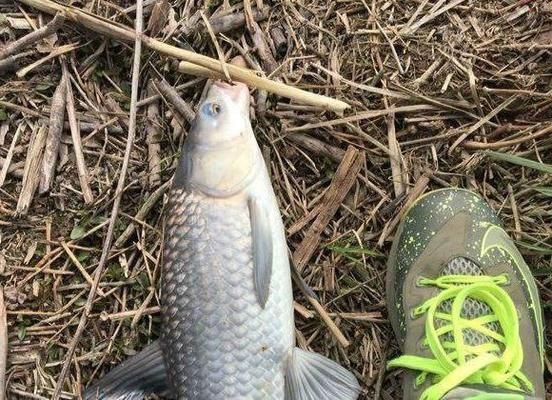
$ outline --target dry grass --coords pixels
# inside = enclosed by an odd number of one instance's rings
[[[270,168],[292,251],[314,241],[314,250],[306,262],[301,249],[301,276],[318,298],[310,299],[296,290],[296,319],[299,343],[333,357],[356,372],[363,385],[363,398],[399,399],[400,374],[384,372],[384,361],[398,352],[386,317],[384,298],[385,261],[401,209],[423,191],[448,186],[462,186],[480,192],[499,213],[538,278],[547,322],[552,317],[552,166],[552,129],[552,3],[548,1],[349,0],[265,3],[261,0],[227,3],[146,0],[146,33],[174,45],[225,60],[241,54],[251,69],[261,70],[277,80],[348,102],[352,107],[343,117],[254,91],[255,130]],[[21,48],[0,63],[0,266],[8,315],[9,342],[7,398],[51,398],[90,290],[90,283],[100,258],[127,141],[133,50],[132,45],[117,43],[67,22],[56,34]],[[158,279],[165,191],[174,170],[178,150],[189,124],[170,103],[153,95],[148,82],[162,78],[179,89],[185,103],[196,106],[205,82],[176,72],[175,61],[144,49],[140,76],[137,130],[112,246],[87,325],[70,365],[61,398],[72,398],[82,386],[158,336]],[[50,193],[38,195],[37,162],[49,140],[46,133],[54,92],[61,80],[63,61],[72,87],[74,111],[82,143],[76,142],[66,113]],[[0,32],[4,43],[12,42],[49,22],[50,17],[9,1],[0,1]],[[349,145],[365,154],[359,173],[339,185],[351,188],[335,210],[327,204],[336,198],[325,193]],[[135,17],[131,2],[85,1],[73,4],[131,27]],[[321,232],[310,228],[315,220],[325,221],[331,219]],[[243,13],[243,5],[253,9],[246,19],[224,14]],[[552,364],[547,362],[548,393],[552,393]],[[210,29],[206,29],[198,10],[209,16]],[[552,324],[547,323],[547,337],[552,338]]]

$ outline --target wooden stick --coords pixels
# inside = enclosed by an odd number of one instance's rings
[[[281,82],[276,82],[266,78],[257,76],[253,71],[226,64],[231,79],[244,83],[250,86],[283,96],[304,104],[316,105],[340,114],[349,107],[348,103],[321,95],[310,93],[292,86],[287,85]],[[133,42],[136,35],[130,28],[71,6],[62,5],[50,0],[18,0],[21,2],[45,12],[52,14],[64,11],[67,19],[76,22],[93,31],[120,41]],[[142,34],[141,40],[148,48],[178,59],[191,62],[200,66],[222,73],[224,72],[220,62],[212,58],[173,46],[167,44]]]
[[[52,34],[58,30],[62,25],[65,19],[63,13],[57,13],[54,17],[50,22],[43,27],[35,31],[30,33],[23,37],[9,44],[0,51],[0,60],[3,60],[12,55],[17,53],[22,49]]]
[[[298,144],[303,147],[306,148],[315,154],[321,156],[327,157],[336,162],[341,162],[346,152],[342,149],[331,145],[318,139],[311,136],[299,133],[294,134],[286,135],[286,139]]]
[[[302,242],[298,245],[293,254],[293,260],[298,272],[301,272],[308,262],[316,249],[320,241],[322,233],[339,207],[341,203],[353,185],[361,168],[364,163],[364,153],[357,150],[350,145],[338,168],[322,201],[324,205],[319,214],[307,232]]]
[[[75,156],[79,180],[85,203],[90,205],[93,201],[93,195],[90,186],[88,172],[84,158],[82,147],[82,143],[79,126],[76,116],[74,105],[74,100],[71,83],[68,74],[66,65],[63,61],[62,65],[63,73],[66,77],[65,81],[66,85],[66,108],[68,117]]]
[[[61,80],[56,89],[53,95],[50,110],[50,116],[48,132],[43,158],[39,191],[40,194],[47,192],[50,188],[53,180],[59,152],[59,146],[61,141],[61,137],[64,126],[67,86],[66,81],[67,79],[66,74],[63,74]]]
[[[16,208],[16,214],[21,215],[26,214],[32,201],[35,192],[39,182],[39,171],[41,163],[47,134],[47,130],[44,125],[40,125],[33,137],[30,144],[25,163],[24,174],[22,183],[22,187]]]
[[[176,90],[164,80],[156,81],[155,85],[160,94],[168,100],[175,108],[181,115],[184,118],[190,123],[192,122],[195,117],[195,113],[191,106],[183,100]]]
[[[403,177],[403,171],[401,159],[401,152],[399,144],[396,137],[395,122],[395,113],[391,113],[386,117],[387,123],[388,142],[389,150],[389,154],[392,177],[392,181],[394,189],[395,196],[400,197],[405,190],[405,185]],[[392,104],[390,108],[394,108],[394,104]]]
[[[148,171],[149,175],[149,183],[150,187],[155,187],[159,186],[161,180],[160,171],[160,163],[161,165],[160,153],[161,149],[160,144],[162,134],[161,125],[159,114],[159,103],[157,101],[149,104],[147,110],[146,129],[147,135],[148,159],[149,167]],[[150,81],[147,88],[148,95],[152,95],[156,93],[153,82]]]
[[[221,16],[213,16],[209,18],[209,24],[212,26],[212,30],[215,34],[228,32],[242,27],[246,21],[245,13],[242,11],[237,13],[232,13]],[[197,14],[188,19],[182,26],[181,31],[185,36],[190,36],[199,32],[203,32],[207,30],[205,24],[200,22],[201,18],[200,14]],[[253,20],[260,21],[265,20],[269,14],[269,7],[265,7],[262,9],[255,8],[252,13]]]
[[[131,153],[135,138],[136,128],[137,104],[140,69],[143,23],[143,0],[137,0],[136,25],[136,31],[133,37],[135,38],[134,49],[134,56],[132,74],[132,82],[130,112],[129,129],[124,157],[114,199],[110,218],[107,231],[103,245],[99,263],[94,272],[94,280],[76,330],[71,342],[52,397],[53,400],[58,400],[60,395],[76,349],[86,325],[94,303],[95,298],[105,266],[108,260],[114,231],[126,178]],[[49,3],[56,5],[56,3],[50,2]]]

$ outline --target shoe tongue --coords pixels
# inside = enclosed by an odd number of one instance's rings
[[[456,257],[449,261],[441,272],[441,276],[452,275],[466,275],[479,276],[484,274],[479,266],[469,259],[462,257]],[[493,311],[486,303],[467,297],[462,307],[461,317],[467,319],[475,319],[489,314]],[[467,345],[476,346],[490,342],[497,343],[493,338],[489,337],[478,331],[467,328],[463,330],[464,341]],[[452,300],[448,300],[440,304],[439,311],[447,313],[451,313],[452,304]],[[487,328],[500,334],[502,333],[500,328],[496,321],[485,325]],[[448,333],[443,337],[448,341],[452,341],[452,334]],[[438,326],[447,323],[444,321],[439,321]]]
[[[510,391],[487,385],[468,385],[456,387],[445,395],[441,400],[544,400],[543,398],[535,397],[522,392]]]

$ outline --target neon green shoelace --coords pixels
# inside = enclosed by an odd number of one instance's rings
[[[430,374],[434,382],[422,393],[421,400],[438,400],[455,387],[465,384],[484,384],[504,389],[515,390],[533,390],[532,384],[520,370],[523,360],[523,351],[520,337],[517,311],[508,293],[499,286],[508,283],[508,277],[504,275],[496,276],[448,275],[434,279],[422,278],[417,282],[421,285],[437,287],[441,289],[440,293],[412,311],[413,318],[426,314],[424,345],[428,347],[434,358],[406,355],[401,356],[388,362],[388,368],[405,368],[421,372],[416,379],[416,385],[422,385]],[[472,319],[466,319],[461,316],[464,303],[467,298],[487,303],[492,313]],[[465,343],[463,331],[467,329],[477,331],[494,340],[478,345],[472,345]],[[451,301],[450,313],[443,312],[438,308],[446,301]],[[485,325],[496,322],[502,332],[497,332]],[[436,320],[440,320],[440,325],[436,326]],[[444,335],[450,340],[445,340]]]

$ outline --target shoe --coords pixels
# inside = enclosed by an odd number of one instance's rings
[[[405,214],[397,232],[390,255],[387,274],[387,305],[389,317],[403,355],[389,362],[388,368],[406,368],[403,386],[405,400],[468,399],[485,400],[544,399],[545,393],[543,378],[544,366],[543,316],[536,284],[530,270],[512,241],[501,226],[498,217],[482,198],[470,191],[459,189],[444,189],[431,192],[421,197]]]

